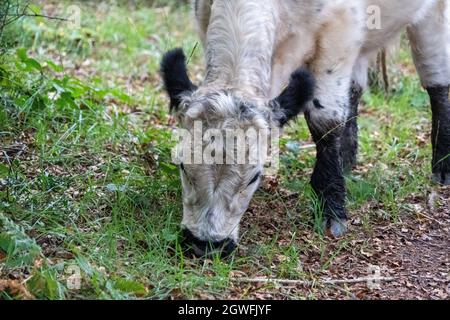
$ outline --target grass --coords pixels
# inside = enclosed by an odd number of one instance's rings
[[[26,19],[16,33],[16,47],[28,50],[12,49],[1,59],[3,68],[19,71],[20,76],[8,78],[9,84],[23,81],[27,87],[14,95],[2,94],[3,107],[0,111],[0,142],[4,152],[0,164],[0,250],[6,254],[0,261],[0,277],[26,279],[27,287],[34,296],[47,299],[76,298],[158,298],[259,297],[316,298],[314,289],[308,295],[286,292],[268,285],[261,294],[248,287],[235,285],[230,279],[239,275],[315,279],[326,273],[343,250],[348,250],[352,234],[334,244],[313,230],[320,224],[319,206],[309,185],[309,178],[314,162],[314,150],[299,151],[286,146],[294,142],[311,142],[305,121],[301,119],[289,127],[283,139],[282,167],[279,175],[280,187],[299,194],[286,202],[280,189],[273,193],[263,188],[256,196],[251,208],[255,212],[245,215],[241,250],[229,259],[196,260],[183,256],[178,242],[181,202],[178,172],[170,162],[171,130],[168,125],[167,103],[157,71],[160,58],[166,50],[179,45],[193,55],[189,65],[196,80],[200,80],[203,68],[201,47],[192,26],[187,6],[167,7],[107,5],[82,2],[81,28],[69,28],[65,23],[38,19]],[[423,194],[433,187],[429,181],[431,150],[429,142],[430,116],[427,97],[415,75],[408,72],[412,63],[404,48],[391,60],[392,93],[386,98],[380,88],[365,94],[360,120],[360,167],[348,179],[348,205],[353,215],[360,218],[367,233],[379,220],[397,224],[408,212],[409,198]],[[68,2],[59,3],[46,1],[38,5],[55,15],[63,14]],[[82,279],[81,288],[70,288],[70,278],[78,269]],[[316,257],[313,267],[304,268],[304,256]],[[0,298],[14,298],[14,294],[3,290]]]

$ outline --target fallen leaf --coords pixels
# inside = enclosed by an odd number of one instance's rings
[[[12,295],[16,296],[21,299],[26,300],[33,300],[35,299],[33,295],[29,292],[25,285],[17,280],[1,280],[0,278],[0,291],[9,291]]]

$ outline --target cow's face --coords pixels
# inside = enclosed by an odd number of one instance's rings
[[[262,103],[258,100],[240,96],[236,91],[207,87],[197,88],[188,78],[184,54],[179,48],[166,54],[161,65],[164,82],[171,101],[171,109],[175,112],[180,128],[180,141],[176,160],[180,167],[180,172],[183,189],[183,215],[182,226],[185,242],[199,257],[218,250],[224,255],[231,253],[238,242],[239,223],[260,183],[266,158],[272,146],[274,132],[299,113],[306,102],[311,99],[314,83],[312,76],[306,70],[298,71],[291,77],[291,82],[281,96],[274,100]]]
[[[183,190],[183,213],[182,228],[189,243],[197,254],[202,255],[207,247],[222,248],[224,253],[231,252],[238,240],[239,222],[260,182],[262,176],[265,153],[259,152],[259,143],[265,143],[265,147],[270,143],[271,133],[270,121],[265,114],[254,106],[249,106],[229,92],[217,92],[205,94],[201,89],[183,99],[177,113],[180,137],[177,154]]]

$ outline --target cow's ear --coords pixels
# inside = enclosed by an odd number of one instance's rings
[[[307,69],[301,68],[292,73],[289,84],[279,96],[270,102],[274,115],[275,120],[279,123],[280,127],[282,127],[288,122],[300,113],[304,111],[306,104],[313,99],[315,84],[314,76]]]
[[[178,48],[170,51],[165,54],[161,62],[160,69],[161,75],[163,79],[165,88],[170,98],[170,111],[176,111],[180,104],[182,97],[193,92],[197,87],[193,84],[189,78],[186,65],[186,58],[182,49]]]

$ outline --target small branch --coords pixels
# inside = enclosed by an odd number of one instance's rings
[[[389,86],[390,88],[388,72],[387,67],[387,55],[386,50],[387,49],[383,48],[380,54],[381,54],[381,63],[383,80],[384,84],[385,94],[388,95],[389,93]]]
[[[445,224],[440,221],[430,216],[423,213],[418,212],[420,213],[416,213],[420,216],[427,219],[432,221],[436,223],[440,226],[442,226]]]
[[[2,13],[4,15],[0,15],[0,16],[2,19],[2,21],[0,27],[0,40],[2,40],[3,32],[4,28],[6,25],[7,19],[7,15]],[[10,8],[10,5],[9,0],[6,4],[6,8],[4,10],[5,13],[8,13]]]
[[[69,19],[58,17],[49,16],[45,15],[37,14],[8,14],[7,16],[19,18],[22,17],[40,17],[45,18],[51,20],[68,21],[69,21]]]
[[[235,278],[231,281],[242,283],[268,283],[284,285],[295,285],[312,286],[318,284],[328,285],[347,284],[351,284],[367,282],[382,282],[380,281],[390,282],[396,279],[392,277],[362,277],[364,278],[346,279],[324,280],[313,281],[303,280],[279,279],[257,278]]]
[[[299,149],[300,150],[312,149],[316,148],[316,145],[314,144],[307,144],[305,145],[299,146],[298,150]]]

